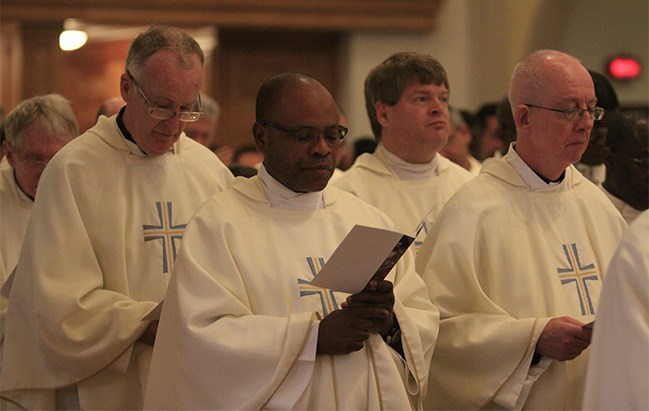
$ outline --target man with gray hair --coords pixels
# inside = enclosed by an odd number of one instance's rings
[[[128,53],[125,70],[120,79],[121,96],[126,104],[115,117],[99,117],[97,124],[59,152],[44,173],[16,271],[8,307],[1,387],[3,396],[28,409],[141,409],[151,352],[157,329],[156,315],[149,315],[163,298],[187,221],[201,203],[214,193],[224,189],[234,177],[212,152],[184,135],[184,124],[200,118],[199,92],[202,84],[204,56],[197,42],[179,29],[153,26],[134,40]]]
[[[440,214],[417,258],[417,269],[426,283],[431,300],[440,308],[440,331],[431,365],[428,409],[580,409],[591,333],[588,324],[594,320],[603,277],[611,257],[626,228],[626,223],[598,187],[582,176],[572,164],[578,161],[586,148],[594,122],[602,118],[605,110],[598,108],[592,81],[587,71],[575,57],[553,50],[542,50],[530,54],[516,66],[510,83],[509,96],[518,137],[504,157],[485,162],[479,175],[462,187],[449,201]]]
[[[50,94],[35,97],[25,100],[16,106],[8,115],[4,124],[6,139],[3,143],[3,149],[6,155],[6,160],[0,168],[0,219],[2,226],[0,233],[0,286],[4,285],[17,262],[29,220],[40,177],[48,162],[63,146],[78,135],[78,123],[69,102],[62,95]],[[6,313],[7,300],[0,295],[0,349],[4,335],[4,317]]]

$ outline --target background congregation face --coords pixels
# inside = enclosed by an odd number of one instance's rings
[[[185,134],[199,143],[205,146],[209,146],[214,128],[214,120],[212,117],[204,115],[195,122],[186,123],[184,127]]]
[[[330,146],[321,136],[316,142],[304,144],[298,143],[293,136],[281,130],[256,123],[253,130],[258,147],[264,153],[264,165],[271,176],[290,189],[296,192],[309,192],[322,191],[326,186],[335,168],[335,147]],[[271,118],[264,119],[292,130],[304,127],[323,129],[337,125],[339,120],[339,111],[330,93],[317,82],[304,80],[296,84],[285,85],[277,102],[270,115]]]
[[[185,111],[193,111],[202,83],[202,67],[198,56],[191,56],[192,64],[188,69],[180,65],[176,52],[169,50],[160,50],[151,56],[142,67],[139,73],[132,73],[146,98],[152,106],[171,110],[176,112]],[[153,119],[149,114],[147,106],[139,94],[135,82],[125,73],[121,80],[121,89],[123,98],[127,104],[124,116],[124,121],[127,128],[140,148],[147,154],[155,156],[167,153],[178,139],[184,128],[184,123],[176,116],[166,120]]]
[[[628,118],[616,118],[610,123],[610,130],[611,134],[607,139],[611,147],[606,159],[606,179],[603,186],[614,195],[630,205],[637,210],[646,210],[649,206],[649,146],[649,137],[647,121],[638,121]]]

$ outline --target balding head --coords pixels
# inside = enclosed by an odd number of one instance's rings
[[[588,144],[590,133],[594,123],[594,111],[597,101],[592,80],[587,70],[575,57],[553,50],[540,50],[529,55],[516,66],[510,83],[509,98],[516,127],[517,136],[516,151],[529,167],[545,179],[553,181],[560,177],[569,165],[579,161]]]
[[[259,149],[264,155],[264,165],[269,174],[285,186],[296,192],[310,192],[323,190],[333,172],[334,164],[334,156],[340,142],[335,140],[341,129],[339,125],[340,115],[338,107],[329,91],[316,80],[306,75],[298,73],[283,73],[272,77],[263,83],[257,95],[256,121],[253,127],[253,135]]]
[[[280,99],[286,94],[297,89],[304,89],[308,87],[315,86],[326,90],[317,80],[307,75],[300,73],[294,73],[290,72],[276,75],[266,80],[261,86],[256,99],[256,121],[258,122],[272,118],[277,109]],[[326,91],[327,95],[330,92]]]
[[[544,96],[546,90],[551,89],[548,85],[554,84],[554,81],[559,78],[564,79],[567,71],[574,70],[582,71],[588,75],[588,73],[579,60],[572,56],[565,53],[554,50],[538,50],[525,57],[515,68],[510,82],[509,93],[509,99],[512,107],[519,104],[539,102]]]

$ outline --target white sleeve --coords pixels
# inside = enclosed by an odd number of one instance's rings
[[[314,369],[317,349],[319,326],[319,322],[311,327],[307,341],[296,363],[291,369],[273,396],[271,397],[266,406],[269,409],[286,410],[292,408],[302,395],[308,384],[311,380]]]

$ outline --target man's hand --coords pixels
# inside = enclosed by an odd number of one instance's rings
[[[349,296],[346,301],[341,304],[342,308],[329,314],[320,322],[319,331],[317,353],[322,354],[334,355],[345,354],[362,349],[365,342],[373,332],[378,332],[384,335],[388,333],[393,324],[393,316],[392,311],[394,303],[393,284],[388,281],[371,280],[366,288],[356,294]]]
[[[373,325],[372,322],[366,319],[358,317],[350,310],[337,310],[332,312],[328,315],[320,322],[319,327],[317,349],[317,354],[336,355],[345,354],[362,349],[365,340],[369,339],[370,331]]]
[[[372,279],[362,291],[356,294],[349,296],[345,302],[341,304],[343,310],[349,310],[359,317],[372,321],[373,326],[369,331],[378,332],[383,336],[389,332],[393,324],[393,309],[395,298],[393,292],[393,284],[389,281]]]
[[[581,354],[581,352],[589,346],[593,330],[582,327],[582,323],[571,317],[558,317],[550,320],[542,332],[536,346],[536,353],[546,356],[552,359],[560,361],[572,360]]]

